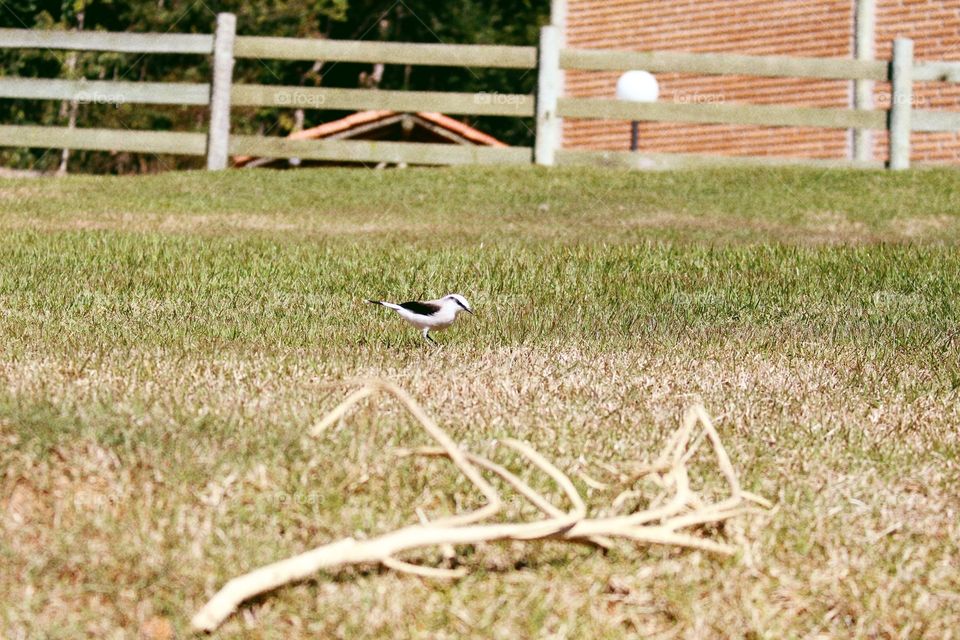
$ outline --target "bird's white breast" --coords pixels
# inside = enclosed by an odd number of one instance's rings
[[[434,314],[427,316],[418,314],[406,309],[398,309],[398,313],[406,320],[418,328],[443,329],[448,327],[454,322],[456,315],[456,309],[450,305],[442,305],[440,310]]]

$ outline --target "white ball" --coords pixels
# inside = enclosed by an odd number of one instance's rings
[[[655,102],[659,96],[659,86],[657,80],[651,73],[641,70],[633,70],[624,73],[618,80],[616,88],[616,97],[621,100],[640,102]]]

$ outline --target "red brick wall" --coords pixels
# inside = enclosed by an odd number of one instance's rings
[[[572,47],[837,57],[853,57],[854,0],[568,0],[566,43]],[[640,124],[640,149],[661,152],[719,153],[729,155],[775,155],[820,158],[847,158],[850,153],[850,132],[843,130],[659,123]],[[853,90],[851,82],[774,78],[700,76],[659,73],[662,102],[742,102],[806,106],[845,107],[851,106]],[[914,37],[917,59],[960,59],[960,0],[877,0],[877,58],[890,58],[890,40],[897,35]],[[629,123],[567,119],[564,129],[565,147],[624,150],[629,146]],[[913,134],[915,161],[960,161],[960,140],[955,134]],[[612,97],[618,73],[567,71],[567,95]],[[941,86],[917,86],[916,108],[957,108],[960,90]],[[877,84],[877,107],[889,105],[889,86]],[[877,158],[886,158],[885,134],[874,133]]]
[[[914,40],[914,55],[916,60],[960,60],[960,0],[877,0],[876,58],[890,59],[893,39],[897,37],[908,37]],[[960,135],[953,133],[914,133],[911,137],[911,157],[913,161],[937,163],[960,163]],[[960,85],[937,82],[914,83],[913,108],[960,111]],[[879,108],[888,108],[890,101],[889,85],[878,83],[875,93],[875,105]],[[876,132],[875,137],[875,153],[878,158],[886,158],[886,132]]]

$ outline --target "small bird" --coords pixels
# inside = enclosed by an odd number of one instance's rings
[[[421,330],[424,339],[432,343],[437,344],[429,335],[430,330],[442,330],[452,325],[458,314],[464,311],[474,315],[469,303],[461,294],[450,294],[439,299],[424,301],[412,301],[398,304],[377,300],[366,300],[367,303],[380,305],[395,310],[406,321]]]

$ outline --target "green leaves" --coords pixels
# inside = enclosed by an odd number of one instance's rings
[[[270,2],[166,0],[151,3],[134,0],[64,0],[58,5],[32,0],[8,0],[0,13],[0,28],[76,29],[93,30],[147,33],[213,33],[217,12],[236,13],[238,33],[246,35],[456,43],[536,44],[536,27],[550,11],[548,0],[440,3],[417,0],[390,2],[367,0],[274,0]],[[24,77],[79,78],[155,82],[206,82],[210,75],[208,57],[193,55],[153,55],[25,50],[0,50],[0,63],[6,74]],[[535,74],[509,70],[415,67],[387,64],[381,88],[457,91],[491,91],[526,94],[533,90]],[[205,107],[81,104],[77,113],[77,126],[135,130],[206,131]],[[302,86],[358,87],[361,73],[370,73],[371,65],[315,61],[294,62],[265,60],[238,60],[233,76],[236,82]],[[70,163],[71,172],[125,173],[201,167],[202,159],[135,154],[73,151]],[[7,124],[65,125],[61,103],[33,100],[0,100],[0,122]],[[291,108],[235,109],[234,132],[286,135],[297,125]],[[532,125],[513,118],[480,119],[483,130],[514,144],[530,144]],[[0,148],[0,164],[22,168],[51,169],[59,160],[57,153]],[[303,123],[307,127],[341,117],[345,112],[307,109]]]

